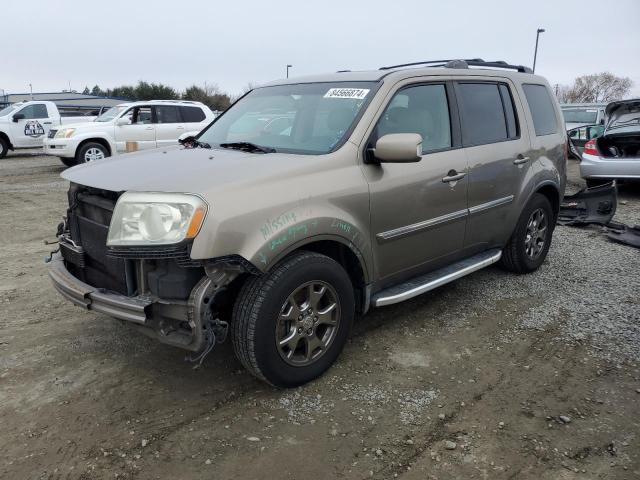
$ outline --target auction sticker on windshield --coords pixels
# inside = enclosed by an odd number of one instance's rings
[[[370,90],[368,89],[346,88],[330,88],[324,96],[324,98],[332,98],[355,99],[364,99]]]

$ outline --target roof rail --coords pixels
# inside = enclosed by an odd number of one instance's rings
[[[382,67],[378,70],[388,70],[397,68],[408,67],[423,65],[430,65],[436,67],[440,67],[460,69],[468,68],[472,66],[508,69],[516,70],[522,73],[533,73],[530,68],[522,65],[511,65],[504,61],[485,61],[479,58],[472,59],[458,59],[438,60],[415,62]]]

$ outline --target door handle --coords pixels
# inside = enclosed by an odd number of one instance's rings
[[[519,155],[518,156],[513,162],[514,165],[520,165],[525,163],[529,161],[531,159],[527,156]]]
[[[455,182],[465,177],[467,172],[463,172],[459,173],[454,170],[448,171],[448,175],[443,178],[442,177],[442,182],[445,183]]]
[[[177,130],[184,130],[185,127],[181,126],[179,126],[175,128],[177,128]]]
[[[146,127],[145,130],[152,130],[155,128],[153,127]]]
[[[47,125],[51,125],[53,123],[51,122],[43,122],[43,124]]]

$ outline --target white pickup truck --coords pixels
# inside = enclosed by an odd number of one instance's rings
[[[43,146],[43,142],[52,128],[57,128],[62,124],[79,123],[92,121],[97,117],[91,116],[76,116],[72,117],[62,116],[55,103],[48,101],[29,101],[13,104],[0,111],[0,158],[5,157],[9,150],[28,148],[37,148]]]

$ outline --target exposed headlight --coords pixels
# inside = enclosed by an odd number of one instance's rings
[[[190,194],[160,193],[146,193],[126,192],[119,199],[114,210],[109,229],[107,241],[107,246],[135,246],[175,244],[187,239],[195,237],[198,233],[205,217],[207,210],[207,204],[200,197]]]
[[[75,128],[64,128],[57,131],[54,138],[69,138],[74,134],[75,130]]]

